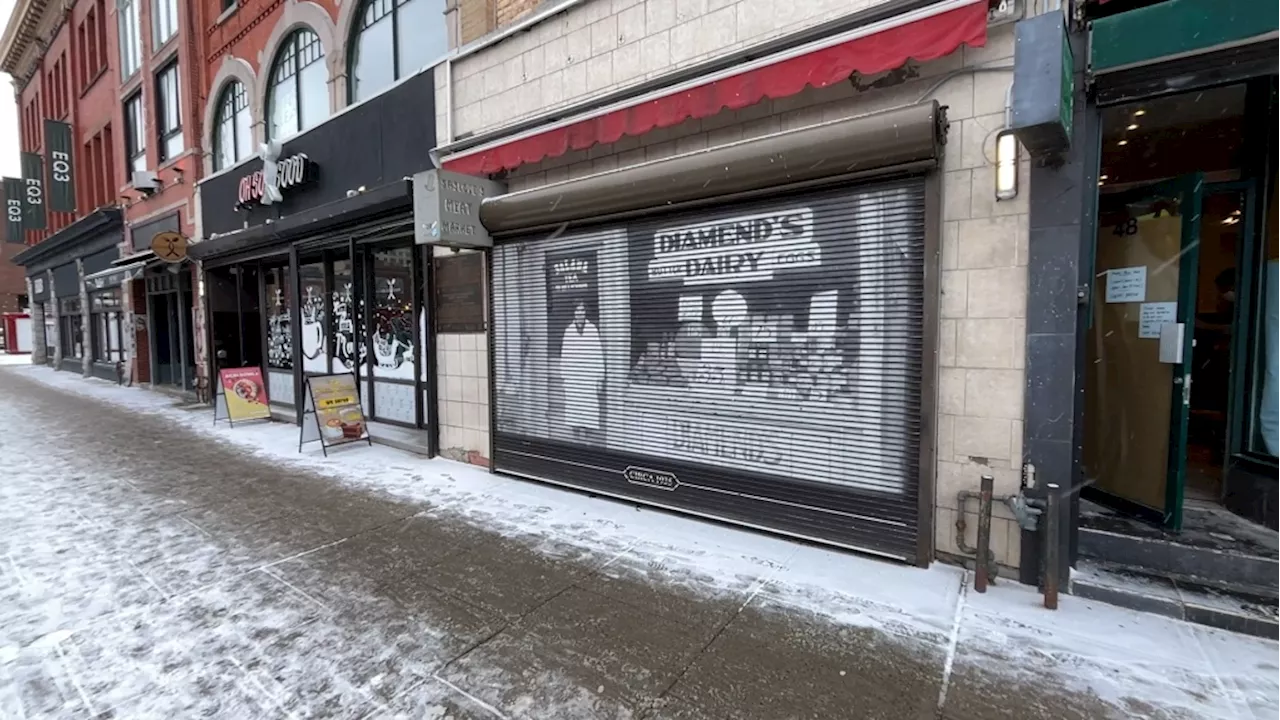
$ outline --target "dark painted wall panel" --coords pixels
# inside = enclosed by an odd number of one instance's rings
[[[284,190],[282,202],[274,205],[256,204],[247,210],[236,208],[240,179],[261,169],[262,163],[257,159],[201,183],[203,224],[204,235],[226,232],[296,214],[345,197],[349,190],[370,189],[382,186],[430,167],[429,151],[435,147],[434,76],[425,71],[384,94],[354,108],[283,144],[280,159],[304,152],[317,166],[316,178],[304,185]]]

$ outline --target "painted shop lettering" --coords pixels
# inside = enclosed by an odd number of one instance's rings
[[[821,265],[821,248],[813,239],[813,212],[806,207],[790,211],[767,213],[663,230],[654,234],[654,254],[648,265],[648,277],[652,281],[681,279],[685,285],[713,284],[760,281],[772,278],[777,270]]]
[[[778,454],[769,449],[767,439],[752,433],[728,428],[682,420],[672,419],[670,425],[674,448],[679,451],[768,465],[779,465],[782,461]]]
[[[468,195],[479,198],[484,198],[485,194],[484,189],[478,186],[462,183],[455,180],[442,178],[440,182],[442,189],[452,192]]]
[[[684,274],[686,278],[716,275],[732,275],[747,271],[753,272],[758,270],[764,251],[737,253],[698,259],[692,258],[686,260]]]
[[[793,213],[784,215],[735,221],[672,231],[668,234],[659,234],[657,238],[659,254],[763,242],[797,236],[808,232],[811,219],[808,213]]]
[[[580,258],[573,258],[556,261],[552,266],[553,282],[553,289],[558,292],[576,291],[588,289],[588,283],[585,277],[590,268],[587,260]]]

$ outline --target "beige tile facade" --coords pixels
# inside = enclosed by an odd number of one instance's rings
[[[927,439],[936,443],[936,549],[944,555],[958,556],[955,535],[958,490],[977,490],[981,474],[994,475],[997,495],[1016,492],[1020,478],[1024,372],[1028,167],[1020,167],[1021,192],[1014,200],[997,202],[994,193],[994,135],[1002,127],[1006,94],[1012,79],[1013,27],[992,28],[986,48],[962,50],[918,67],[915,78],[893,87],[863,90],[869,77],[721,114],[516,168],[506,180],[511,191],[531,188],[791,129],[918,102],[928,96],[947,106],[950,126],[941,174],[941,237],[936,437]],[[552,107],[569,104],[703,59],[866,7],[868,2],[815,2],[683,0],[594,0],[477,56],[462,60],[454,69],[455,131],[486,131]],[[1003,506],[995,509],[993,547],[1001,565],[1018,566],[1018,528]],[[968,521],[967,543],[975,543],[976,516]]]
[[[489,404],[487,336],[483,333],[451,333],[437,335],[437,399],[440,454],[453,459],[487,466],[489,462]]]
[[[452,69],[454,87],[452,128],[455,135],[490,130],[555,108],[569,106],[725,53],[742,49],[876,5],[883,0],[737,0],[589,0],[480,52],[460,59]],[[528,0],[497,0],[497,27],[501,28],[528,12],[535,3]],[[437,124],[440,143],[448,142],[443,116]],[[443,113],[448,106],[447,97],[437,93],[437,113]]]

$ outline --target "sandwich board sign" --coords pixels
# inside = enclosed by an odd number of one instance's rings
[[[236,422],[271,419],[268,394],[260,366],[244,368],[223,368],[218,371],[218,383],[214,405],[214,424],[223,419],[227,419],[233,428]]]
[[[304,415],[300,430],[299,453],[304,443],[319,441],[326,457],[328,448],[360,441],[372,444],[359,396],[356,379],[354,373],[307,376]],[[309,422],[308,415],[313,419]]]

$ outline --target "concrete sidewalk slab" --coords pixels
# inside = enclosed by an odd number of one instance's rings
[[[1057,614],[1042,610],[1034,590],[1003,581],[982,596],[968,590],[966,573],[943,565],[920,570],[514,480],[445,461],[426,461],[377,446],[338,454],[296,453],[296,428],[278,425],[213,429],[206,415],[173,407],[167,398],[38,369],[0,371],[0,412],[23,419],[25,433],[0,437],[0,453],[15,469],[0,490],[0,717],[259,717],[598,718],[947,718],[1273,717],[1277,714],[1276,645],[1067,597]]]

